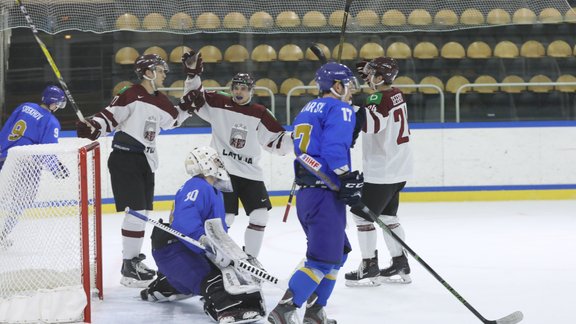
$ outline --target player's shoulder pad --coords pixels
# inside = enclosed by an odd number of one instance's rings
[[[122,94],[133,85],[128,85],[124,86],[120,91],[118,91],[117,95],[121,95]]]
[[[372,104],[380,104],[382,100],[382,93],[380,92],[375,92],[367,97],[366,99],[366,103],[367,105]]]

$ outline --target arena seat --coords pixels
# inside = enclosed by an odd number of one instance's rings
[[[545,49],[543,45],[539,42],[534,40],[528,40],[521,46],[520,50],[520,54],[522,57],[531,58],[539,58],[544,56],[545,54]]]
[[[158,46],[152,46],[148,48],[143,52],[144,55],[149,54],[156,54],[160,56],[163,60],[168,61],[168,55],[166,51],[160,47]]]
[[[120,15],[116,20],[115,25],[117,29],[122,30],[138,30],[141,28],[141,24],[139,19],[134,15],[127,13]]]
[[[424,9],[414,9],[409,15],[407,21],[409,25],[420,26],[428,25],[432,24],[432,17],[428,11]]]
[[[186,46],[178,46],[171,51],[169,57],[169,61],[172,63],[182,64],[182,55],[188,52],[192,49]]]
[[[313,79],[314,80],[310,81],[308,85],[310,86],[314,86],[314,89],[309,89],[305,92],[314,96],[318,96],[319,94],[319,90],[318,90],[316,81]]]
[[[126,65],[130,65],[134,64],[136,59],[138,58],[139,54],[137,50],[131,47],[123,47],[116,52],[115,57],[115,61],[117,64]]]
[[[115,96],[119,93],[118,92],[122,90],[123,88],[131,86],[133,83],[129,81],[122,81],[115,85],[112,91],[112,95]]]
[[[149,30],[161,30],[165,29],[168,25],[166,20],[163,15],[162,15],[158,13],[151,13],[144,17],[143,21],[143,25],[144,29]]]
[[[414,85],[415,81],[411,78],[407,76],[399,76],[394,80],[393,85],[393,86],[406,85]],[[400,87],[400,90],[405,94],[410,94],[416,92],[417,88],[408,88]]]
[[[521,8],[517,10],[516,10],[513,15],[512,20],[514,24],[531,24],[529,25],[536,23],[537,19],[536,14],[531,10],[527,8]]]
[[[399,26],[406,25],[407,21],[406,17],[401,11],[394,9],[385,12],[382,16],[381,23],[385,26]]]
[[[552,91],[554,87],[551,85],[530,85],[527,90],[537,93],[546,93]],[[529,81],[530,83],[543,82],[552,82],[552,80],[548,77],[544,75],[540,74],[533,76]]]
[[[321,43],[314,43],[319,46],[326,57],[326,58],[328,61],[331,57],[331,53],[329,48],[325,45]],[[314,53],[309,49],[311,48],[307,48],[305,53],[305,57],[307,60],[314,61],[318,61],[318,59]]]
[[[222,23],[224,27],[224,28],[231,29],[241,29],[245,28],[248,24],[248,22],[246,18],[242,13],[238,12],[231,12],[227,14],[226,14],[224,18]]]
[[[491,25],[507,25],[511,23],[511,19],[510,14],[506,11],[502,9],[498,8],[496,8],[489,11],[486,18],[486,22]]]
[[[465,57],[466,53],[465,49],[464,48],[460,43],[453,41],[452,41],[443,45],[440,52],[441,57],[448,59],[461,59]]]
[[[361,27],[375,27],[379,24],[380,20],[378,14],[374,11],[369,9],[365,9],[358,12],[355,18],[356,24]]]
[[[221,85],[216,80],[210,79],[204,79],[206,80],[202,80],[202,86],[205,88],[214,88],[221,87]]]
[[[333,12],[332,12],[328,19],[329,23],[330,26],[337,27],[341,27],[343,22],[344,16],[344,10],[337,10]],[[352,14],[349,14],[348,17],[347,22],[347,26],[353,22],[354,18]]]
[[[196,24],[197,28],[205,30],[213,29],[217,29],[220,28],[221,24],[220,19],[217,15],[211,12],[204,12],[198,16],[196,20]]]
[[[249,53],[247,49],[243,46],[239,44],[235,44],[230,46],[225,50],[224,56],[224,60],[228,62],[238,63],[239,62],[244,62],[249,59]]]
[[[185,30],[192,29],[194,24],[191,16],[187,14],[182,12],[178,12],[171,17],[169,23],[169,27],[172,29],[181,30]]]
[[[459,18],[458,20],[458,16],[454,11],[447,9],[442,9],[437,12],[434,17],[434,24],[438,25],[447,26],[453,26],[457,24],[458,24]]]
[[[268,78],[263,78],[261,79],[260,79],[255,82],[255,86],[260,87],[264,87],[270,89],[274,94],[278,93],[278,88],[276,83],[272,80]],[[265,97],[269,97],[270,93],[268,91],[262,90],[255,90],[255,95],[258,96]]]
[[[498,86],[491,86],[489,87],[473,87],[473,90],[477,92],[477,93],[488,94],[493,93],[498,91]],[[487,75],[480,75],[482,76],[477,77],[474,83],[478,84],[489,83],[497,83],[497,81],[494,77]]]
[[[257,29],[265,29],[270,28],[274,26],[274,20],[270,14],[264,11],[258,11],[251,15],[249,22],[250,27]]]
[[[502,85],[501,88],[502,91],[508,93],[513,93],[511,94],[517,93],[521,93],[521,92],[526,90],[526,86],[508,86]],[[522,78],[516,75],[509,75],[504,78],[501,82],[502,83],[521,83],[525,82]]]
[[[297,13],[293,11],[284,11],[280,13],[279,13],[276,18],[276,24],[278,27],[285,28],[292,28],[300,26],[301,22],[299,17]]]
[[[421,85],[426,84],[430,84],[435,85],[439,87],[443,90],[444,90],[444,85],[443,83],[438,77],[434,76],[426,76],[421,80],[419,84]],[[418,91],[424,94],[438,94],[438,90],[433,88],[429,88],[428,87],[424,88],[418,88]]]
[[[480,25],[484,24],[485,20],[484,16],[481,11],[475,8],[469,8],[465,10],[461,14],[460,18],[460,22],[461,24],[471,26],[476,25]]]
[[[180,98],[184,95],[183,90],[169,90],[168,92],[168,96],[169,95],[176,98]],[[174,81],[170,86],[170,88],[184,88],[184,80],[176,80],[178,81]]]
[[[571,57],[572,55],[572,49],[570,45],[566,42],[562,40],[555,40],[548,45],[546,52],[547,56],[559,58]]]
[[[540,13],[538,17],[538,19],[541,23],[548,24],[553,24],[560,23],[563,21],[563,17],[561,13],[555,8],[544,8]]]
[[[368,42],[363,45],[360,49],[359,53],[359,57],[362,59],[369,60],[382,56],[384,56],[384,50],[382,46],[380,44],[372,42]]]
[[[463,85],[466,84],[470,84],[470,82],[466,77],[459,75],[455,75],[457,76],[452,76],[446,83],[446,91],[450,92],[451,93],[456,93],[459,88]],[[465,88],[463,89],[462,89],[461,93],[465,93],[469,91],[471,89],[469,88]]]
[[[388,57],[391,57],[397,59],[404,59],[411,58],[412,56],[412,52],[410,48],[406,43],[402,42],[395,42],[391,44],[387,48],[386,52]]]
[[[290,62],[299,61],[303,60],[304,56],[302,49],[298,46],[294,44],[286,44],[279,50],[278,55],[278,60],[281,61],[288,61]]]
[[[504,58],[515,58],[519,56],[519,50],[517,46],[513,42],[509,41],[501,41],[495,46],[494,51],[494,55],[495,57]]]
[[[297,86],[303,86],[304,84],[302,81],[296,78],[289,78],[285,80],[281,83],[280,90],[280,94],[287,95],[289,91],[293,88]],[[296,90],[290,95],[295,96],[299,96],[307,92],[303,89],[299,90]]]
[[[275,50],[269,45],[265,44],[261,44],[261,45],[256,46],[253,50],[251,54],[251,58],[253,61],[260,62],[269,62],[277,60],[277,54]]]
[[[430,59],[437,58],[439,55],[439,51],[435,44],[428,42],[424,41],[419,43],[414,47],[413,54],[414,57],[420,59]]]
[[[323,27],[327,25],[327,20],[324,14],[318,11],[308,11],[304,16],[302,22],[303,26],[312,28]]]
[[[482,41],[475,41],[470,44],[467,49],[467,57],[475,59],[483,59],[490,58],[492,55],[492,51],[489,45],[486,43]]]
[[[223,57],[221,51],[216,47],[211,45],[207,45],[199,49],[199,51],[202,55],[203,62],[206,63],[214,63],[222,61]]]
[[[575,93],[576,91],[576,85],[558,85],[554,88],[558,91],[568,93]],[[566,74],[562,74],[564,75],[559,76],[556,82],[576,82],[576,77],[572,75]]]
[[[352,44],[345,42],[343,45],[341,59],[344,60],[352,60],[356,59],[358,54],[357,51]],[[336,45],[333,50],[332,52],[332,56],[334,59],[338,58],[339,45]]]
[[[576,23],[576,8],[571,8],[566,11],[564,18],[565,21],[569,23]]]

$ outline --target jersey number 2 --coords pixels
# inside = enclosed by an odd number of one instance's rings
[[[406,118],[404,108],[405,110],[406,105],[402,105],[399,109],[395,109],[393,113],[395,122],[400,122],[400,128],[397,139],[397,144],[399,145],[404,143],[409,142],[409,136],[404,134],[407,127],[405,126],[406,122]]]

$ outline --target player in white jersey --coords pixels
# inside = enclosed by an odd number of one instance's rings
[[[231,226],[235,217],[238,213],[238,200],[240,199],[249,218],[249,224],[245,232],[245,252],[253,257],[257,257],[261,248],[265,228],[269,217],[268,210],[272,207],[269,198],[263,179],[263,171],[260,165],[261,148],[276,154],[283,155],[293,152],[293,143],[290,135],[264,106],[251,101],[254,89],[254,81],[248,73],[238,73],[233,78],[231,84],[231,93],[204,91],[205,104],[198,107],[195,113],[204,120],[210,123],[212,127],[212,135],[211,144],[221,157],[231,177],[234,191],[230,193],[224,193],[227,226]],[[200,75],[203,71],[202,56],[192,51],[183,55],[182,59],[187,78],[185,85],[185,91],[192,89],[202,89]]]
[[[391,86],[399,71],[398,65],[394,59],[385,57],[378,57],[369,62],[362,62],[357,65],[361,76],[375,92],[368,97],[363,108],[366,116],[362,131],[363,168],[365,182],[362,194],[362,202],[379,216],[386,226],[403,240],[405,239],[404,231],[398,219],[399,194],[412,174],[413,162],[410,140],[410,134],[407,116],[407,107],[404,95],[400,90]],[[390,267],[379,270],[376,246],[377,240],[377,233],[373,223],[360,209],[354,207],[350,210],[355,214],[354,218],[357,225],[359,244],[363,259],[358,270],[345,274],[347,286],[370,285],[378,285],[383,282],[411,283],[409,264],[402,246],[384,231],[384,238],[392,259]]]
[[[178,107],[174,106],[167,96],[156,90],[162,86],[168,71],[167,63],[156,54],[145,54],[135,60],[135,71],[141,82],[121,90],[119,94],[113,98],[110,104],[86,123],[77,122],[77,136],[95,140],[102,134],[115,132],[112,144],[112,150],[108,162],[114,198],[117,211],[121,212],[127,207],[145,214],[153,209],[154,183],[154,173],[158,167],[158,156],[156,150],[156,139],[161,129],[170,129],[181,125],[192,114],[194,98],[202,99],[198,92],[186,93]],[[145,232],[145,222],[130,216],[125,216],[122,226],[123,249],[122,284],[129,287],[146,287],[156,274],[146,266],[142,262],[146,256],[140,252]]]

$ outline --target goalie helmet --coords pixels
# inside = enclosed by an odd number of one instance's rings
[[[155,71],[156,66],[162,66],[167,73],[169,70],[168,66],[165,60],[160,57],[159,55],[155,54],[146,54],[138,57],[135,62],[135,72],[139,79],[142,79],[146,71],[149,70]]]
[[[399,73],[399,68],[397,63],[395,59],[387,57],[379,57],[374,59],[364,66],[363,73],[369,77],[367,77],[371,84],[373,83],[373,78],[378,76],[382,76],[384,84],[391,85]],[[382,83],[378,83],[377,85]]]
[[[46,87],[42,94],[42,100],[41,98],[42,103],[49,107],[53,104],[56,104],[56,108],[53,110],[62,109],[66,106],[67,100],[64,91],[60,88],[56,86],[51,85],[51,86]]]
[[[232,191],[232,188],[229,175],[216,150],[208,146],[204,146],[202,147],[198,147],[192,150],[187,156],[185,160],[185,167],[188,174],[193,177],[199,175],[206,177],[210,176],[214,178],[215,181],[213,186],[221,191],[228,192]]]

